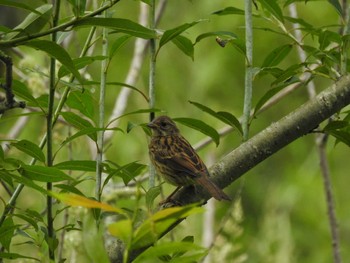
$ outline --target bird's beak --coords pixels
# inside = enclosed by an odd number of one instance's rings
[[[152,129],[155,129],[156,127],[156,125],[152,122],[151,122],[147,124],[148,127]]]

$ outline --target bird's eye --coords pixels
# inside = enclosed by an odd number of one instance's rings
[[[162,128],[166,128],[167,127],[167,123],[165,122],[161,122],[160,124]]]

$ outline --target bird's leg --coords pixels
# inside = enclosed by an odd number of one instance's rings
[[[163,205],[170,202],[173,203],[175,203],[173,199],[172,201],[172,198],[176,193],[182,186],[178,186],[167,198],[159,203],[159,205]]]

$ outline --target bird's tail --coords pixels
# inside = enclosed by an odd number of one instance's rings
[[[223,200],[231,201],[231,198],[224,193],[215,183],[211,181],[209,177],[205,176],[200,176],[194,180],[196,181],[196,182],[209,192],[211,196],[220,201]]]

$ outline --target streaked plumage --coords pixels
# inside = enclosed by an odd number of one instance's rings
[[[147,125],[152,129],[153,135],[149,147],[150,158],[158,174],[162,175],[165,180],[169,183],[178,186],[174,193],[170,197],[182,186],[195,185],[200,185],[209,192],[212,196],[218,200],[230,200],[230,198],[214,183],[210,180],[208,170],[203,162],[189,143],[180,133],[174,122],[168,116],[160,116]]]

